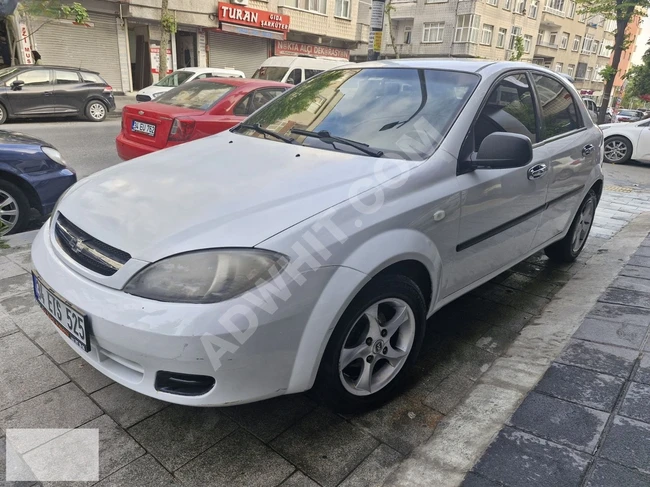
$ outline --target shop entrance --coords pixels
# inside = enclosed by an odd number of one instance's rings
[[[178,68],[191,67],[198,67],[197,54],[197,36],[196,32],[179,31],[176,34],[176,62]]]
[[[149,44],[149,31],[147,25],[135,25],[129,27],[129,50],[131,62],[131,70],[133,86],[133,90],[137,91],[152,84],[153,80],[151,72],[151,58]]]

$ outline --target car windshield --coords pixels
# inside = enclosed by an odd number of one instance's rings
[[[196,81],[166,92],[155,100],[156,102],[168,105],[203,110],[208,110],[213,106],[226,94],[235,88],[231,85],[215,82]]]
[[[155,84],[155,86],[168,87],[175,87],[179,86],[185,82],[196,73],[189,71],[177,71],[170,74]]]
[[[18,71],[18,67],[5,67],[7,68],[0,69],[0,79],[2,79],[8,77],[12,75]]]
[[[619,115],[624,116],[631,117],[635,117],[639,116],[638,112],[630,110],[621,110],[623,111],[619,112]]]
[[[261,79],[275,81],[280,82],[288,71],[288,68],[284,67],[261,67],[256,71],[252,77],[255,79]]]
[[[342,150],[361,154],[365,153],[350,145],[331,143],[331,139],[291,133],[293,129],[314,132],[328,132],[331,136],[342,137],[381,152],[384,156],[412,160],[421,160],[430,156],[443,138],[479,81],[476,74],[432,69],[390,68],[352,68],[327,71],[304,82],[266,105],[246,120],[246,124],[255,125],[295,139],[298,144],[330,150]],[[250,129],[240,129],[241,133],[253,137],[267,137],[262,132]]]

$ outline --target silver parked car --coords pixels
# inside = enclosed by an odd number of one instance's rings
[[[603,186],[603,138],[574,88],[563,78],[532,64],[413,59],[346,65],[315,76],[272,101],[229,132],[167,149],[102,171],[76,184],[59,202],[50,221],[43,226],[32,247],[35,295],[63,336],[87,362],[121,385],[161,400],[195,406],[232,405],[317,388],[336,408],[350,410],[375,406],[395,395],[414,365],[425,333],[427,319],[438,309],[542,249],[554,261],[573,262],[585,245]]]

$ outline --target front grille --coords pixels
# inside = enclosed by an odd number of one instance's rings
[[[143,95],[140,94],[136,95],[136,101],[141,102],[151,101],[151,97],[147,95]]]
[[[55,234],[57,242],[64,252],[76,262],[86,268],[101,275],[108,276],[115,274],[131,257],[128,253],[124,252],[94,238],[82,230],[72,223],[59,212],[55,225]]]

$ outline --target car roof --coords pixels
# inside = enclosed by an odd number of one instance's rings
[[[210,68],[188,67],[180,68],[175,71],[189,71],[200,74],[205,73],[219,72],[243,74],[244,73],[236,69],[224,68]]]
[[[260,79],[242,78],[213,77],[215,78],[207,78],[199,80],[194,80],[190,83],[197,82],[201,82],[199,83],[207,82],[227,84],[237,87],[245,86],[256,87],[294,87],[290,84]]]
[[[55,65],[21,65],[17,67],[23,68],[34,69],[59,69],[77,71],[81,71],[85,72],[99,75],[99,72],[84,68],[78,67],[63,66]]]

